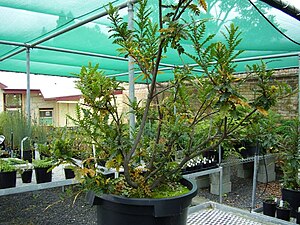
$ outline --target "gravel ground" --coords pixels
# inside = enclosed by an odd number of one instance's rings
[[[229,193],[223,195],[223,204],[247,210],[251,210],[252,198],[252,179],[244,179],[235,177],[231,177],[232,187],[232,191]],[[281,195],[281,190],[279,181],[274,181],[267,184],[261,183],[258,182],[256,188],[256,194],[255,198],[256,208],[262,207],[262,202],[263,198],[270,195],[275,196],[280,199]],[[210,194],[209,189],[205,188],[200,190],[199,196],[203,197],[212,201],[219,202],[219,196],[217,195]]]
[[[95,207],[91,207],[86,203],[84,194],[80,194],[74,202],[74,195],[70,190],[72,189],[73,193],[77,193],[76,187],[74,187],[62,192],[62,188],[56,188],[45,190],[25,193],[0,197],[0,225],[69,225],[73,224],[80,225],[89,225],[96,224],[96,212]],[[223,196],[223,203],[232,206],[248,210],[251,205],[252,179],[241,179],[233,175],[231,178],[232,186],[232,192],[229,193]],[[271,182],[267,185],[258,182],[256,196],[257,207],[261,206],[262,197],[271,194],[280,197],[280,190],[279,181]],[[206,199],[218,202],[219,200],[219,196],[210,194],[208,187],[200,190],[199,196]]]

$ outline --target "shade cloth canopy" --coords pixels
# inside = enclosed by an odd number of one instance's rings
[[[24,46],[30,46],[30,69],[30,73],[72,77],[79,73],[82,65],[87,65],[89,61],[93,64],[99,63],[101,69],[105,70],[106,75],[115,76],[120,80],[128,81],[128,60],[117,52],[118,45],[113,45],[108,33],[110,22],[105,15],[106,0],[91,0],[87,1],[81,0],[50,1],[40,0],[0,0],[0,70],[19,72],[26,72],[26,52]],[[245,50],[238,58],[242,61],[237,63],[237,72],[244,72],[246,64],[252,64],[260,61],[257,57],[268,57],[265,61],[270,69],[298,67],[298,54],[300,50],[300,21],[261,1],[239,0],[224,1],[218,0],[207,0],[208,11],[201,14],[200,18],[209,19],[207,23],[207,34],[216,34],[214,41],[221,41],[225,38],[220,33],[225,31],[225,27],[233,23],[240,28],[243,40],[237,49]],[[171,70],[172,66],[181,65],[182,61],[174,50],[170,50],[162,61],[161,67],[162,71],[158,77],[158,81],[167,81],[173,78]],[[127,16],[126,0],[116,0],[112,2],[115,6],[121,5],[125,7],[120,11],[126,20]],[[190,40],[186,40],[182,42],[187,51],[193,51]],[[149,0],[149,4],[155,13],[157,9],[155,5],[157,1]],[[80,22],[84,24],[67,32],[63,32],[71,27],[76,27]],[[101,17],[88,23],[84,21],[94,17]],[[189,58],[184,57],[185,63],[193,63]],[[163,0],[163,4],[170,4],[173,0]],[[189,15],[184,15],[187,20]],[[138,76],[138,68],[136,74]]]

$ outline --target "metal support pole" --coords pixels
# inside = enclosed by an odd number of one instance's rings
[[[298,118],[300,122],[300,52],[298,55]],[[300,149],[299,150],[300,152]]]
[[[300,121],[300,53],[298,56],[298,121]],[[298,153],[300,156],[300,145],[298,142]],[[300,180],[300,169],[299,167],[298,173],[298,177]],[[299,127],[298,129],[300,129]]]
[[[129,97],[130,103],[133,103],[135,100],[135,96],[134,77],[134,61],[132,57],[130,55],[129,57],[128,65],[129,79]],[[132,1],[129,0],[127,4],[128,12],[128,28],[129,30],[133,30],[133,15],[134,17],[133,5]],[[130,131],[130,135],[132,141],[133,139],[133,134],[135,127],[135,116],[132,108],[130,105],[129,117]]]
[[[252,196],[251,211],[254,209],[255,209],[255,203],[256,205],[255,197],[256,191],[257,175],[257,164],[259,160],[259,156],[256,152],[255,154],[254,159],[254,165],[253,180],[252,192]]]
[[[28,133],[29,131],[28,135],[30,136],[31,130],[31,118],[30,101],[30,51],[29,47],[26,47],[26,67],[27,81],[26,98],[26,115],[27,119]]]
[[[219,181],[219,203],[222,204],[223,189],[223,167],[220,166],[219,168],[220,170],[219,174],[220,172]]]

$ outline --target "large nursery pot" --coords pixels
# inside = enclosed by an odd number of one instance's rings
[[[11,171],[9,172],[0,172],[0,189],[16,187],[16,171]]]
[[[289,202],[291,209],[291,215],[292,217],[296,217],[296,213],[298,209],[299,206],[300,208],[300,191],[283,188],[282,189],[282,199],[288,202]]]
[[[48,170],[52,167],[50,165],[49,167],[41,168],[34,168],[36,177],[36,181],[38,184],[41,183],[51,182],[52,180],[52,171],[47,172],[49,171]]]
[[[118,224],[127,225],[186,225],[188,208],[193,198],[197,193],[197,186],[195,182],[190,180],[182,179],[181,183],[190,189],[189,193],[176,197],[159,199],[139,198],[128,198],[120,196],[106,194],[99,196],[97,196],[91,191],[87,193],[87,199],[90,204],[97,206],[97,225],[114,225]]]

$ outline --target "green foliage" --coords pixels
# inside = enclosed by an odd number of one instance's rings
[[[30,150],[32,146],[30,145],[30,141],[34,141],[38,143],[44,143],[47,139],[47,135],[49,131],[47,127],[40,126],[36,124],[31,124],[31,130],[30,132],[29,127],[27,124],[27,119],[22,113],[16,112],[3,112],[1,113],[0,114],[0,132],[6,137],[5,142],[7,146],[11,148],[12,147],[15,149],[20,149],[20,145],[23,138],[25,137],[29,137],[32,139],[24,141],[24,149],[26,150]],[[13,143],[11,143],[11,134],[13,134]]]
[[[29,132],[27,124],[27,121],[24,115],[20,113],[16,112],[10,113],[12,112],[2,112],[0,115],[1,127],[2,133],[6,138],[5,143],[6,141],[7,146],[12,146],[13,144],[14,149],[20,149],[20,145],[21,141],[24,137],[29,136]],[[23,144],[25,144],[24,149],[29,149],[28,143],[27,141]],[[13,133],[13,143],[11,143],[10,136],[11,138],[11,133]]]
[[[282,183],[284,188],[295,190],[300,190],[300,180],[298,174],[300,167],[300,160],[299,147],[300,139],[299,126],[299,122],[297,118],[294,119],[285,121],[279,129],[280,134],[280,149],[279,151],[280,155],[279,160],[281,168],[283,172],[283,176]]]
[[[234,74],[236,65],[232,61],[243,52],[236,50],[241,41],[241,34],[233,24],[227,27],[224,35],[225,43],[213,41],[214,35],[210,35],[205,39],[205,21],[199,22],[188,22],[180,19],[183,13],[193,13],[197,16],[199,12],[190,1],[179,1],[171,6],[165,5],[169,9],[159,14],[160,21],[156,23],[149,19],[152,12],[148,6],[146,0],[139,0],[134,30],[129,30],[116,9],[110,6],[108,10],[108,15],[112,25],[110,32],[114,42],[119,45],[121,54],[131,56],[142,72],[141,74],[148,85],[148,96],[143,102],[129,102],[136,115],[136,126],[130,137],[130,130],[124,114],[118,111],[114,90],[122,89],[120,82],[107,77],[98,68],[98,64],[94,67],[90,64],[86,67],[82,67],[77,85],[83,95],[83,102],[77,107],[77,118],[73,119],[80,128],[80,132],[90,144],[95,146],[96,156],[86,155],[81,172],[82,177],[81,181],[84,186],[102,193],[111,193],[137,197],[150,197],[156,189],[168,186],[181,179],[180,171],[187,161],[199,156],[204,152],[216,149],[224,140],[228,140],[238,133],[242,127],[255,122],[255,116],[267,116],[267,110],[276,103],[276,98],[286,90],[279,83],[270,85],[272,73],[268,71],[264,64],[252,66],[247,77],[238,77]],[[184,54],[194,60],[203,72],[202,76],[197,76],[192,67],[185,65],[174,69],[174,79],[166,84],[158,84],[157,80],[159,64],[165,53],[170,48],[175,49],[182,60]],[[253,99],[249,100],[242,94],[240,87],[249,77],[258,79],[257,92]],[[124,173],[117,179],[108,179],[102,175],[96,165],[99,160],[104,160],[108,168],[122,169]],[[196,52],[186,52],[182,44],[184,39],[190,39],[193,43]],[[199,1],[201,7],[206,8],[205,1]]]
[[[152,195],[152,198],[160,198],[173,197],[185,194],[189,192],[189,190],[187,187],[180,185],[182,184],[176,183],[170,183],[162,185],[155,190]]]
[[[281,200],[280,203],[282,201],[282,206],[279,205],[281,204],[277,205],[278,208],[285,209],[291,209],[289,202],[287,201]]]
[[[16,171],[16,167],[12,165],[8,162],[4,160],[0,159],[0,172],[9,172]]]
[[[277,204],[278,199],[275,197],[275,196],[271,195],[265,198],[264,199],[263,201],[268,203],[272,203]]]
[[[51,158],[44,158],[46,159],[35,160],[34,159],[32,163],[33,163],[34,168],[44,168],[51,167],[53,166],[53,162]]]
[[[10,165],[15,165],[26,164],[29,162],[21,159],[13,158],[8,158],[7,161]]]
[[[61,161],[65,163],[67,162],[71,162],[74,155],[76,155],[75,150],[73,147],[75,139],[75,133],[72,132],[72,130],[68,130],[68,128],[64,127],[66,128],[57,128],[53,133],[52,141],[50,142],[50,146],[49,146],[51,154],[52,157],[57,161]]]

